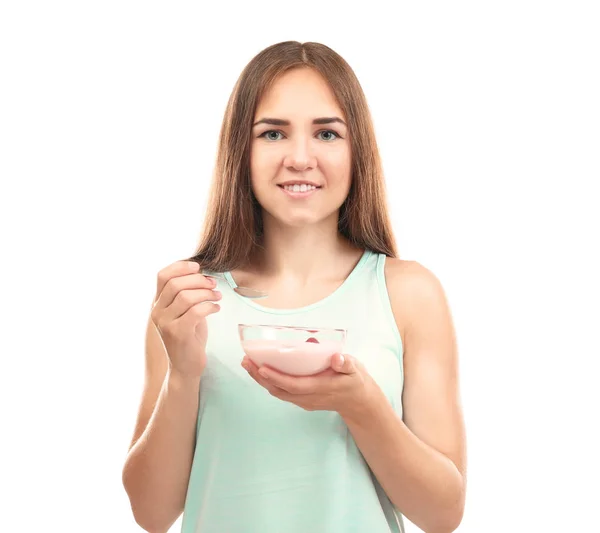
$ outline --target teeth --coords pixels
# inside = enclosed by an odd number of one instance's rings
[[[295,184],[293,185],[286,185],[285,184],[284,189],[289,191],[292,192],[306,192],[317,189],[314,185],[300,184]]]

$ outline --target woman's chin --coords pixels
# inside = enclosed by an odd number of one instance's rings
[[[266,224],[274,223],[277,226],[297,229],[331,223],[337,225],[337,220],[338,212],[330,213],[315,212],[314,210],[293,210],[282,211],[280,209],[269,212],[263,211],[263,218]]]
[[[290,214],[286,214],[276,218],[277,224],[283,227],[294,229],[298,229],[316,225],[323,222],[323,218],[315,215],[304,215],[290,216]]]
[[[315,225],[322,221],[316,218],[303,217],[299,218],[295,218],[280,221],[282,225],[291,228],[297,229]]]

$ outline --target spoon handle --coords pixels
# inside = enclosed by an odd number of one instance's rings
[[[246,298],[253,299],[262,299],[268,296],[266,292],[241,286],[236,286],[233,290],[238,294]],[[221,274],[207,274],[205,277],[217,279],[224,281],[229,281]]]
[[[226,281],[226,279],[223,275],[219,274],[215,274],[211,273],[212,274],[206,274],[205,277],[210,278],[219,279],[225,281]]]

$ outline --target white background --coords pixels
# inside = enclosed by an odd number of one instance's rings
[[[5,2],[0,9],[0,125],[2,330],[0,476],[2,486],[0,531],[138,532],[121,481],[121,471],[136,416],[143,378],[144,332],[158,269],[192,253],[199,235],[225,102],[243,66],[264,47],[284,40],[319,41],[338,51],[355,69],[370,103],[384,164],[395,230],[402,258],[420,261],[440,278],[450,301],[459,339],[462,395],[468,434],[469,467],[468,498],[461,533],[600,531],[597,518],[600,441],[598,437],[599,273],[600,83],[600,20],[592,2],[474,1],[401,3],[289,2],[210,5],[199,2]]]

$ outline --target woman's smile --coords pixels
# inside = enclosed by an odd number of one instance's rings
[[[298,199],[307,198],[317,193],[322,187],[312,184],[304,183],[287,183],[285,184],[278,184],[277,186],[289,197]]]

